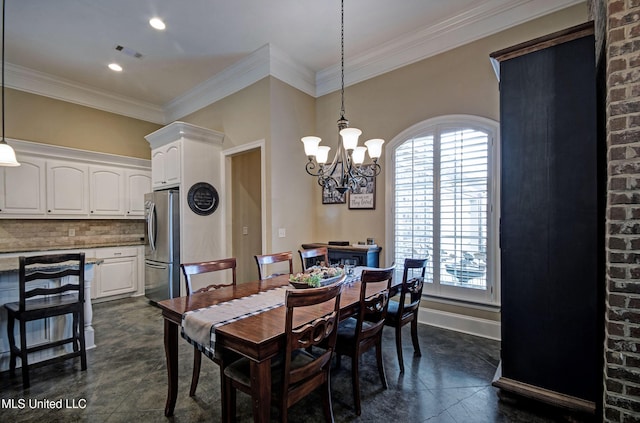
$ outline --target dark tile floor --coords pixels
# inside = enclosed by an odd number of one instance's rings
[[[167,380],[163,344],[163,325],[160,311],[141,298],[98,303],[94,308],[94,322],[97,348],[88,352],[89,370],[79,372],[79,359],[32,370],[32,388],[22,391],[20,377],[10,379],[7,372],[0,374],[0,421],[5,422],[193,422],[216,422],[220,420],[219,368],[204,357],[199,386],[195,397],[188,397],[191,371],[192,347],[185,342],[180,343],[180,383],[175,415],[171,418],[164,418]],[[423,357],[413,357],[408,330],[405,352],[406,375],[399,374],[392,329],[386,327],[384,337],[384,359],[389,388],[383,391],[377,373],[373,351],[364,355],[361,367],[362,415],[358,418],[353,412],[349,360],[343,360],[342,368],[331,373],[335,422],[436,422],[440,423],[497,422],[576,422],[589,421],[584,417],[509,397],[500,398],[498,390],[490,385],[498,363],[500,346],[499,342],[423,325],[419,326]],[[319,395],[314,394],[291,408],[290,422],[323,422]],[[252,422],[249,398],[239,393],[237,414],[239,422]],[[63,409],[31,407],[35,400],[49,400],[56,406],[62,401]],[[14,399],[17,408],[10,408],[10,399]],[[272,411],[273,420],[277,422],[277,411]],[[24,400],[24,408],[19,408],[20,400]]]

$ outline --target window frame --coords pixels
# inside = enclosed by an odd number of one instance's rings
[[[486,286],[485,290],[430,283],[424,286],[423,296],[432,299],[442,299],[456,302],[482,304],[493,306],[500,306],[500,261],[499,238],[500,190],[500,150],[499,123],[493,120],[473,115],[456,114],[436,117],[425,120],[410,127],[401,132],[390,141],[385,151],[386,174],[385,195],[388,200],[385,210],[385,232],[387,257],[392,260],[395,256],[395,151],[400,145],[413,138],[434,134],[453,129],[473,129],[487,133],[489,138],[488,165],[487,171],[488,183],[487,248]]]

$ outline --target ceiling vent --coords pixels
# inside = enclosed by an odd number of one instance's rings
[[[140,53],[130,48],[121,45],[117,45],[114,49],[128,56],[133,57],[138,59],[142,59],[143,55]]]

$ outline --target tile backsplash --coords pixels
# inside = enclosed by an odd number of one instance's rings
[[[91,220],[85,219],[79,220],[1,219],[0,224],[0,253],[23,251],[33,251],[60,248],[89,248],[99,246],[104,246],[142,243],[145,235],[145,220]]]

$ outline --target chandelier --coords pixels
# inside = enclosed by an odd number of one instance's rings
[[[320,146],[321,138],[314,136],[305,136],[301,140],[304,144],[304,148],[308,161],[305,168],[308,174],[318,178],[318,184],[331,193],[337,192],[341,195],[347,191],[356,192],[359,186],[365,186],[367,182],[380,174],[382,168],[377,162],[382,152],[383,139],[371,139],[365,142],[365,146],[358,146],[358,139],[362,132],[359,128],[349,128],[349,121],[345,118],[344,95],[344,0],[341,0],[341,103],[340,116],[337,122],[339,136],[337,150],[332,162],[328,163],[329,152],[331,147],[325,146]],[[372,160],[372,164],[364,165],[366,151]]]
[[[2,9],[2,71],[1,69],[2,77],[2,86],[1,90],[2,100],[2,135],[0,141],[0,166],[20,166],[19,162],[17,162],[14,150],[5,140],[5,66],[5,1],[3,0]]]

